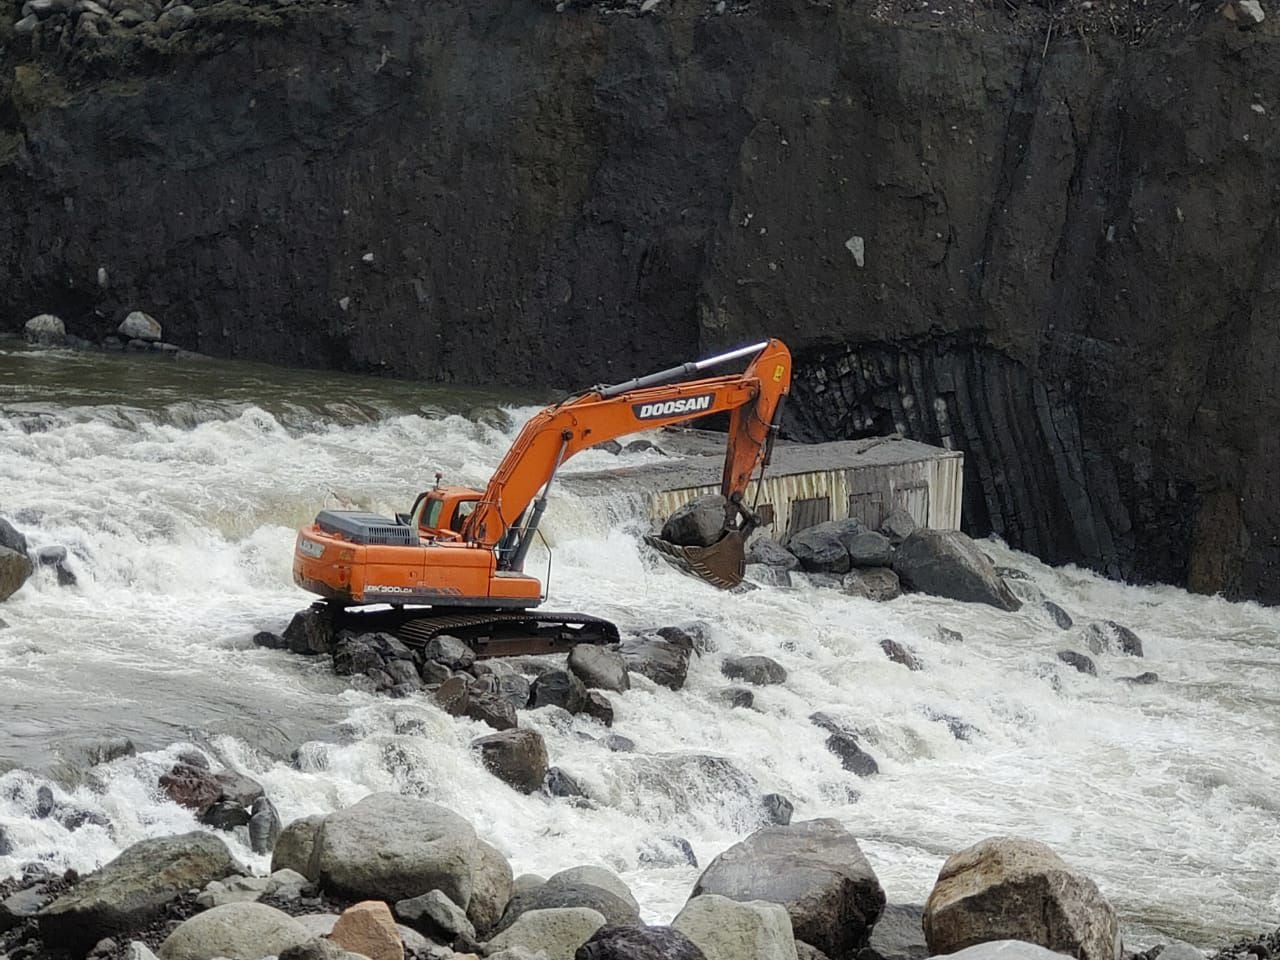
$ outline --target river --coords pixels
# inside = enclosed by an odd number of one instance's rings
[[[550,757],[589,788],[592,806],[515,793],[487,773],[467,745],[488,728],[446,716],[423,699],[390,700],[348,690],[323,661],[254,647],[255,630],[280,630],[309,599],[290,579],[294,530],[322,508],[350,504],[386,513],[405,509],[438,469],[452,482],[482,486],[538,397],[208,361],[37,350],[0,341],[0,510],[35,546],[66,545],[79,584],[61,588],[45,569],[0,608],[0,825],[15,848],[0,860],[0,877],[34,857],[87,871],[138,839],[194,829],[191,815],[157,795],[156,778],[183,746],[194,745],[263,782],[285,821],[349,804],[374,789],[413,792],[457,810],[511,859],[517,874],[599,862],[629,882],[648,920],[667,921],[680,909],[699,869],[661,861],[667,836],[687,838],[702,865],[759,824],[758,795],[775,790],[793,799],[796,819],[835,816],[857,837],[893,903],[923,902],[947,854],[996,833],[1039,839],[1093,879],[1120,912],[1128,946],[1178,937],[1205,948],[1274,926],[1280,909],[1276,864],[1280,846],[1280,611],[1162,588],[1119,585],[1077,568],[1049,568],[992,540],[983,549],[1032,578],[1020,589],[1044,593],[1078,621],[1064,632],[1033,603],[1014,613],[915,595],[882,605],[803,585],[724,595],[665,566],[642,547],[639,507],[623,498],[602,506],[559,493],[543,525],[555,559],[548,608],[607,615],[626,632],[700,619],[715,649],[693,662],[686,687],[677,693],[642,682],[615,700],[615,731],[636,741],[637,753],[610,753],[600,742],[604,730],[583,716],[564,726],[541,710],[520,719],[545,735]],[[756,710],[732,709],[715,698],[724,654],[765,653],[788,669],[787,683],[757,691]],[[1081,648],[1080,627],[1103,618],[1125,623],[1144,640],[1145,659],[1100,655],[1095,679],[1055,661],[1056,650]],[[843,771],[808,714],[822,709],[858,731],[881,772],[864,780]],[[35,785],[51,780],[57,800],[95,812],[106,822],[71,830],[31,815]],[[129,735],[140,752],[85,774],[74,762],[79,741],[102,735]],[[918,673],[888,661],[878,643],[886,636],[912,647],[926,664]],[[621,459],[592,450],[568,463],[568,471],[607,469]],[[233,837],[234,852],[257,869],[268,864]],[[744,777],[688,757],[725,756]],[[1119,681],[1147,669],[1161,678],[1149,687]],[[313,761],[296,770],[289,755],[305,742]],[[946,717],[970,726],[967,740],[954,737]],[[939,639],[939,626],[961,632],[962,644]],[[621,462],[642,463],[657,453],[622,453]]]

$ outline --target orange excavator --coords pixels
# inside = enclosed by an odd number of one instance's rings
[[[743,501],[750,479],[767,465],[791,375],[791,357],[784,343],[772,340],[610,386],[596,386],[541,411],[524,426],[483,491],[439,484],[418,495],[410,511],[393,519],[359,511],[323,511],[297,535],[292,572],[297,585],[322,597],[337,629],[388,630],[413,647],[443,633],[468,641],[480,656],[549,652],[583,642],[608,643],[619,638],[614,625],[597,617],[534,611],[546,599],[541,581],[523,570],[558,471],[567,458],[613,438],[728,412],[729,425],[721,491],[727,502],[722,537],[708,547],[682,546],[649,539],[669,561],[721,588],[742,582],[746,536],[762,521]],[[750,357],[741,374],[692,379],[696,373]],[[390,609],[367,610],[368,605],[390,605]]]

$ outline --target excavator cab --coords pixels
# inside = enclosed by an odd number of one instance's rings
[[[461,538],[462,528],[466,520],[474,511],[482,496],[481,492],[467,488],[451,486],[444,487],[438,486],[419,495],[409,516],[408,522],[418,528],[420,537],[430,540],[455,540]]]

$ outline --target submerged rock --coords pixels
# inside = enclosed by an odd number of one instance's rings
[[[1143,657],[1143,646],[1141,641],[1133,631],[1114,621],[1092,622],[1085,628],[1084,641],[1094,654],[1115,653],[1139,657]]]
[[[880,647],[891,661],[903,665],[913,672],[923,670],[923,665],[914,652],[904,645],[890,638],[881,638]]]
[[[1070,650],[1057,651],[1057,658],[1082,673],[1092,676],[1097,676],[1096,666],[1091,658],[1082,653]]]
[[[861,748],[855,736],[845,731],[838,731],[830,734],[825,743],[826,748],[840,759],[841,765],[845,770],[861,777],[871,776],[879,772],[877,763],[873,757]]]
[[[787,678],[787,671],[773,659],[765,656],[726,657],[720,672],[729,679],[740,680],[756,685],[772,685],[784,683]]]

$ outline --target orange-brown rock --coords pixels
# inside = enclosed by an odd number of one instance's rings
[[[352,906],[341,914],[329,935],[330,939],[348,951],[366,956],[373,960],[404,960],[404,947],[388,904],[381,901],[362,901]]]

